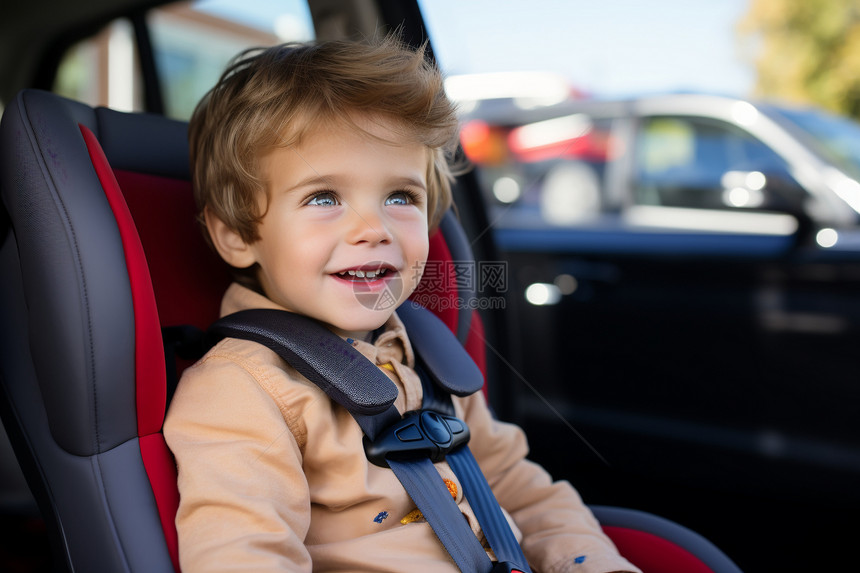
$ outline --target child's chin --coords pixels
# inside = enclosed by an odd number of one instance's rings
[[[374,310],[367,310],[361,313],[363,316],[353,318],[349,320],[338,320],[337,323],[332,325],[338,330],[342,332],[353,333],[365,333],[374,331],[384,325],[394,312],[394,308],[382,311]]]

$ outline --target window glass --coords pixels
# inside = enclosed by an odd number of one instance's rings
[[[127,19],[118,19],[93,36],[76,43],[64,54],[57,71],[53,91],[66,97],[86,103],[92,106],[105,105],[124,111],[140,110],[143,105],[140,73],[132,26]]]
[[[630,102],[645,94],[654,95],[693,91],[743,95],[751,85],[754,74],[733,56],[735,24],[748,7],[744,0],[703,4],[668,0],[657,15],[652,3],[618,0],[584,3],[543,0],[496,2],[489,0],[419,0],[436,59],[446,76],[447,95],[458,103],[463,121],[462,144],[474,165],[491,213],[494,228],[532,226],[579,226],[608,223],[631,201],[629,162],[624,155],[633,149],[628,136]],[[681,161],[696,148],[665,124],[668,133],[651,135],[671,140],[672,149],[648,148],[653,170],[663,161]]]
[[[594,117],[584,112],[557,109],[546,119],[529,120],[527,115],[522,115],[514,125],[483,120],[477,112],[465,114],[461,131],[461,142],[466,155],[477,168],[477,175],[497,227],[521,227],[581,223],[594,217],[599,213],[603,201],[606,165],[612,155],[611,120]]]
[[[160,76],[167,115],[186,120],[202,96],[213,86],[231,58],[247,48],[273,45],[285,41],[306,41],[315,38],[306,0],[285,2],[266,0],[203,0],[195,3],[180,3],[153,11],[149,20],[158,71]]]
[[[784,209],[801,208],[806,194],[790,175],[786,162],[766,145],[743,130],[731,124],[702,118],[672,117],[644,118],[635,144],[634,195],[636,204],[707,209]]]
[[[854,178],[860,178],[860,124],[850,118],[833,115],[819,110],[809,109],[797,109],[781,108],[776,111],[801,129],[814,148]]]
[[[272,45],[283,41],[306,41],[314,38],[314,30],[306,0],[198,0],[191,2],[178,2],[151,10],[147,18],[167,115],[180,119],[187,119],[202,96],[216,81],[230,59],[246,48]],[[93,105],[104,105],[125,111],[140,111],[143,106],[143,90],[132,27],[126,20],[117,20],[98,34],[79,43],[69,50],[61,62],[54,88],[57,93]]]

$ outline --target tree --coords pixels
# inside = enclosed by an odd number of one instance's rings
[[[739,23],[738,30],[748,52],[752,47],[758,77],[756,88],[757,95],[781,99],[798,103],[815,104],[839,113],[860,119],[860,0],[751,0],[748,11]]]

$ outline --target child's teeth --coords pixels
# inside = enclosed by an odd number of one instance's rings
[[[350,270],[337,273],[342,276],[347,276],[345,275],[354,276],[360,278],[364,278],[375,279],[376,277],[381,276],[385,273],[387,269],[379,269],[375,271]]]

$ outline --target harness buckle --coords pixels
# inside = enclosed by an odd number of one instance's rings
[[[389,467],[386,458],[401,459],[429,458],[433,463],[443,461],[449,451],[469,442],[470,434],[467,424],[456,417],[425,409],[408,412],[399,421],[380,433],[373,442],[365,436],[363,442],[366,455],[370,462],[381,467]]]

